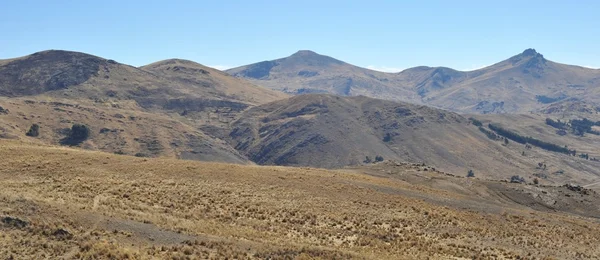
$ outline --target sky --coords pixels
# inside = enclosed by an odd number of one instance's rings
[[[517,54],[528,48],[534,48],[548,59],[558,62],[596,68],[600,68],[600,1],[594,0],[562,1],[546,0],[511,1],[403,1],[399,0],[341,1],[334,0],[276,1],[213,1],[197,0],[193,1],[113,0],[92,1],[34,0],[1,0],[0,5],[0,59],[19,57],[43,50],[58,49],[84,52],[123,63],[138,66],[169,58],[182,58],[221,69],[289,56],[299,50],[310,50],[339,59],[358,66],[384,71],[396,71],[415,66],[444,66],[462,70],[472,70],[493,64]]]

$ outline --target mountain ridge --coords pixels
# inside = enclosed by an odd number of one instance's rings
[[[227,70],[231,75],[247,79],[255,84],[292,94],[317,93],[328,93],[345,96],[363,95],[377,98],[423,104],[465,113],[520,113],[543,110],[547,104],[538,102],[537,97],[542,95],[550,97],[564,95],[574,98],[595,102],[600,100],[600,70],[590,69],[580,66],[570,65],[554,62],[547,59],[533,48],[529,48],[518,54],[483,68],[469,71],[463,71],[441,66],[436,67],[420,66],[406,69],[396,73],[378,72],[343,62],[334,58],[309,51],[298,51],[289,57],[242,66]],[[323,59],[337,61],[334,65],[317,62]],[[258,77],[247,73],[260,70]]]

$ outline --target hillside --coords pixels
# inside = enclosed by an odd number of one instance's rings
[[[276,60],[257,63],[228,70],[231,75],[248,79],[259,85],[295,94],[310,93],[328,93],[345,96],[365,95],[371,97],[422,104],[467,113],[520,113],[539,110],[564,99],[574,99],[596,103],[600,102],[600,70],[562,64],[548,60],[541,54],[532,49],[527,49],[522,53],[488,67],[472,71],[460,71],[443,67],[418,67],[407,69],[398,73],[389,73],[377,72],[354,66],[335,59],[308,51],[301,51],[289,57]]]
[[[165,78],[170,81],[176,81],[182,84],[189,84],[203,87],[188,92],[188,94],[207,96],[213,95],[218,96],[220,95],[226,98],[243,101],[254,105],[266,103],[275,100],[284,98],[288,95],[261,87],[255,86],[246,81],[229,76],[228,74],[212,68],[207,67],[191,61],[178,59],[171,59],[153,63],[148,65],[142,66],[141,69],[148,71]]]
[[[168,60],[138,68],[84,53],[50,50],[0,62],[0,106],[6,112],[0,112],[0,133],[2,137],[59,144],[73,124],[80,123],[87,125],[91,131],[90,138],[78,146],[88,149],[95,149],[110,152],[153,157],[162,156],[190,159],[244,163],[249,161],[224,142],[206,135],[197,127],[205,125],[226,125],[248,107],[283,98],[285,94],[263,88],[193,62],[180,60]],[[33,124],[40,125],[40,137],[28,137],[24,135]]]
[[[0,98],[0,106],[4,112],[0,112],[0,139],[14,139],[29,142],[52,144],[59,144],[68,136],[69,130],[74,124],[84,124],[90,128],[89,138],[76,146],[86,149],[97,150],[120,154],[135,155],[145,157],[166,157],[210,161],[218,161],[236,163],[249,163],[249,161],[223,141],[211,137],[192,126],[181,122],[167,115],[108,107],[84,105],[76,101],[68,99],[46,98]],[[26,136],[27,132],[34,123],[39,126],[39,136]]]
[[[457,258],[512,259],[597,259],[600,253],[595,245],[600,243],[598,218],[600,198],[596,192],[572,186],[551,187],[451,177],[432,170],[424,172],[425,166],[380,164],[369,167],[334,171],[303,168],[245,166],[164,159],[149,159],[62,148],[38,146],[0,139],[0,207],[0,254],[10,259],[71,258],[164,259],[168,258],[259,259],[453,259]]]
[[[255,107],[244,112],[238,120],[232,123],[231,132],[226,136],[218,136],[224,129],[209,129],[208,133],[229,141],[233,147],[256,163],[266,165],[306,166],[332,168],[364,164],[368,156],[372,162],[380,155],[385,160],[405,162],[424,163],[453,174],[466,175],[468,170],[475,170],[482,178],[507,179],[517,174],[533,179],[540,161],[545,161],[549,164],[558,165],[569,174],[559,175],[547,174],[546,183],[563,183],[572,182],[586,184],[598,179],[600,172],[593,170],[599,163],[567,155],[539,149],[525,149],[524,145],[513,142],[506,144],[501,139],[491,140],[466,118],[454,113],[428,107],[361,97],[343,97],[319,94],[297,96]],[[590,146],[574,139],[550,137],[552,141],[560,145],[567,144],[583,149]],[[555,135],[551,127],[544,124],[544,117],[533,125],[550,128],[541,138],[545,140],[548,134]],[[506,121],[493,119],[497,124]],[[527,156],[521,154],[526,150]]]

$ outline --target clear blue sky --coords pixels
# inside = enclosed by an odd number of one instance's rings
[[[137,66],[168,58],[182,58],[213,66],[236,66],[288,56],[300,49],[308,49],[364,67],[401,69],[419,65],[446,66],[464,70],[477,68],[505,59],[530,47],[535,48],[549,59],[559,62],[600,68],[600,1],[536,1],[343,1],[326,0],[288,1],[235,1],[124,1],[1,0],[0,5],[0,59],[16,57],[47,49],[61,49],[85,52]]]

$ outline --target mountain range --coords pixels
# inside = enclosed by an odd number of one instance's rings
[[[539,111],[552,104],[562,100],[583,101],[597,103],[600,99],[600,70],[558,63],[549,60],[533,49],[528,49],[519,54],[482,69],[470,71],[461,71],[444,67],[429,67],[425,66],[410,68],[397,73],[384,73],[355,66],[336,59],[309,51],[300,51],[288,57],[271,61],[266,61],[226,70],[232,75],[249,80],[255,84],[292,94],[315,93],[327,93],[345,96],[355,96],[362,95],[376,98],[422,104],[464,113],[524,113]]]
[[[540,53],[530,50],[495,65],[473,72],[461,72],[446,68],[417,67],[398,73],[382,73],[361,68],[309,51],[301,51],[285,59],[251,65],[222,72],[188,60],[170,59],[138,67],[83,53],[51,50],[8,60],[0,60],[0,138],[47,145],[61,145],[76,123],[89,126],[89,138],[75,145],[80,148],[144,157],[162,157],[247,164],[340,168],[385,160],[428,164],[441,171],[462,175],[471,170],[483,178],[506,179],[512,175],[541,176],[548,183],[584,183],[595,180],[600,173],[598,162],[591,159],[600,157],[596,148],[600,141],[600,136],[557,135],[553,127],[545,124],[546,116],[564,120],[582,115],[598,121],[594,85],[597,71],[548,61]],[[589,159],[531,147],[490,134],[489,122],[520,134],[576,150]],[[507,81],[520,83],[522,87],[485,85]],[[28,132],[36,125],[40,133],[32,137]],[[487,115],[465,115],[456,112],[479,112]],[[536,111],[525,115],[513,114],[524,110]],[[554,90],[544,84],[555,84]]]

